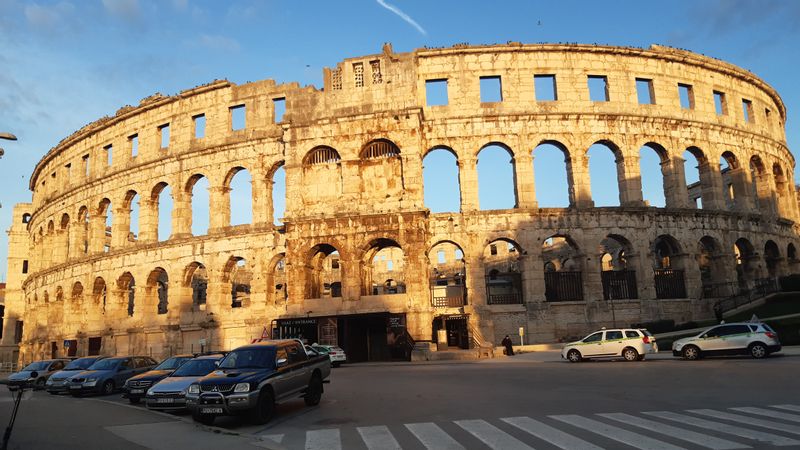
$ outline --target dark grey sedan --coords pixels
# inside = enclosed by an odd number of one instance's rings
[[[68,391],[67,380],[78,373],[86,370],[93,364],[99,360],[106,358],[105,356],[90,356],[76,359],[70,362],[61,370],[52,374],[46,383],[46,389],[50,394],[67,393]]]
[[[63,369],[70,360],[62,359],[52,359],[33,362],[19,371],[11,374],[8,378],[9,381],[25,381],[30,379],[32,372],[37,372],[37,379],[33,381],[35,389],[43,389],[47,381],[53,373]],[[15,386],[9,386],[9,390],[16,390]]]
[[[139,357],[116,357],[99,360],[93,364],[85,371],[74,374],[67,382],[68,390],[72,395],[77,396],[88,393],[110,394],[123,385],[128,378],[152,369],[157,363],[152,358],[145,356]]]

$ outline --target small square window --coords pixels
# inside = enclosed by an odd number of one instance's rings
[[[694,97],[693,88],[691,85],[678,83],[678,89],[681,107],[681,108],[686,109],[694,109],[695,106],[694,101]]]
[[[29,269],[29,267],[28,269],[29,264],[28,260],[23,260],[22,268],[22,272],[23,274],[27,274]]]
[[[426,80],[426,102],[427,106],[444,106],[448,105],[448,79],[436,79],[434,80]]]
[[[602,76],[588,75],[588,85],[591,102],[608,102],[609,100],[608,82],[606,76]]]
[[[71,163],[69,163],[65,165],[65,169],[67,178],[70,179],[72,174],[71,173]]]
[[[274,122],[279,123],[283,121],[283,117],[285,113],[286,107],[286,98],[273,98]]]
[[[90,175],[90,156],[91,155],[87,154],[82,157],[84,171],[84,175],[87,177],[91,176]]]
[[[497,253],[498,253],[496,244],[491,244],[490,247],[490,254],[493,256],[497,255]]]
[[[206,122],[206,118],[204,114],[200,114],[192,117],[194,125],[194,139],[200,139],[205,137]]]
[[[246,110],[245,105],[238,105],[229,108],[230,113],[231,125],[231,130],[234,131],[243,130],[246,125]]]
[[[159,132],[161,140],[161,144],[160,145],[163,150],[169,147],[170,139],[170,124],[165,124],[158,127]]]
[[[746,99],[742,99],[742,104],[743,114],[745,122],[750,123],[754,123],[753,107],[751,101]]]
[[[112,165],[113,161],[113,145],[109,144],[103,148],[107,155],[107,166],[109,167]]]
[[[535,97],[536,101],[557,101],[557,94],[556,75],[534,75],[534,83]]]
[[[727,108],[726,97],[724,93],[719,91],[713,91],[714,100],[716,113],[718,115],[727,115]]]
[[[655,104],[655,96],[652,79],[636,78],[636,84],[637,96],[639,104]]]
[[[487,103],[502,102],[502,93],[501,76],[485,76],[480,78],[480,99],[482,103]]]
[[[136,157],[138,154],[138,134],[134,134],[134,135],[129,136],[128,141],[129,139],[131,153],[131,157]]]

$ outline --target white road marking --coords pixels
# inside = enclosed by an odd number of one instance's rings
[[[283,442],[284,434],[273,434],[271,435],[262,435],[263,438],[267,439],[279,444]]]
[[[357,429],[368,449],[373,450],[402,450],[399,444],[386,426],[374,426],[370,427],[357,427]]]
[[[668,443],[651,438],[591,419],[576,415],[556,415],[548,417],[577,427],[583,430],[595,433],[605,437],[630,446],[644,450],[677,450],[682,448]]]
[[[792,414],[760,408],[754,407],[740,407],[736,408],[728,408],[735,411],[742,412],[775,418],[793,422],[800,422],[800,416]]]
[[[426,423],[421,423],[405,424],[405,427],[429,450],[464,450],[464,447],[455,440],[438,426],[433,423],[430,422]]]
[[[741,427],[729,425],[721,422],[711,421],[696,417],[665,411],[656,411],[654,412],[644,412],[644,414],[689,425],[746,438],[762,442],[769,443],[776,446],[783,446],[800,445],[800,441],[785,437],[773,434]]]
[[[609,419],[657,433],[663,434],[677,439],[687,441],[708,448],[722,450],[751,448],[750,446],[726,440],[684,429],[623,413],[598,414],[598,415]]]
[[[800,435],[800,427],[792,425],[771,421],[735,414],[708,409],[698,409],[694,410],[687,410],[690,412],[710,417],[732,421],[785,432]]]
[[[306,432],[306,437],[305,450],[341,450],[340,429],[323,429],[321,430],[312,430]]]
[[[480,440],[489,447],[495,450],[532,450],[532,447],[527,445],[496,427],[483,420],[461,420],[453,422]]]
[[[781,409],[798,412],[800,412],[800,406],[788,404],[784,404],[780,405],[770,405],[771,407]]]
[[[543,423],[527,417],[511,417],[509,418],[501,418],[501,420],[553,445],[566,450],[602,450],[602,448]]]

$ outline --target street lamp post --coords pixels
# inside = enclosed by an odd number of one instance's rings
[[[0,132],[0,139],[14,141],[18,140],[16,136],[10,133],[4,132]],[[0,150],[0,159],[4,155],[4,151],[1,147]]]

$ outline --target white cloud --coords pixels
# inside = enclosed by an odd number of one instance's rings
[[[395,14],[419,31],[423,35],[427,35],[427,32],[413,19],[408,15],[395,6],[387,3],[383,0],[376,0],[379,5]]]

